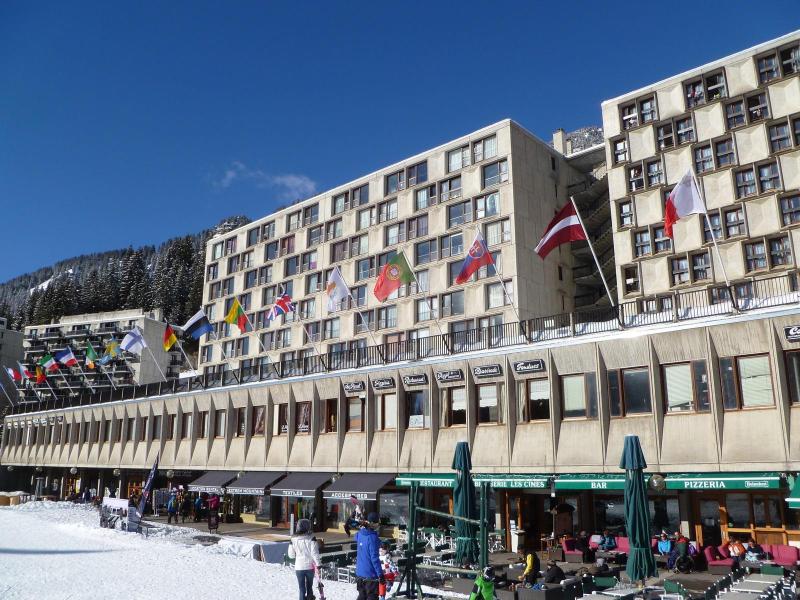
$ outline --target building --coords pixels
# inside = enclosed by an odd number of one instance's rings
[[[38,403],[40,398],[48,399],[54,393],[61,398],[69,394],[99,392],[124,394],[119,390],[129,386],[140,386],[177,378],[184,359],[176,345],[170,352],[164,352],[162,344],[165,327],[160,310],[146,311],[139,309],[130,309],[110,312],[67,316],[46,325],[35,325],[25,327],[23,364],[32,374],[38,361],[47,354],[53,355],[69,346],[80,363],[80,367],[61,367],[59,374],[49,374],[47,384],[21,386],[20,393],[24,400]],[[134,327],[139,327],[148,348],[140,356],[126,353],[93,370],[85,367],[85,354],[90,345],[100,357],[109,343],[121,341]]]
[[[9,328],[6,318],[0,316],[0,368],[8,367],[17,370],[17,362],[23,359],[23,333]],[[0,374],[0,384],[12,399],[15,397],[16,392],[14,383],[4,372]],[[0,392],[0,405],[6,406],[7,402],[7,397]]]
[[[511,121],[504,121],[290,207],[209,242],[204,305],[217,334],[200,343],[204,376],[181,389],[160,389],[139,397],[46,409],[26,407],[7,416],[0,461],[16,469],[38,469],[48,487],[63,495],[86,486],[135,493],[158,455],[162,471],[157,487],[180,483],[197,492],[224,493],[257,517],[285,527],[292,516],[314,517],[317,528],[342,527],[351,493],[394,523],[402,522],[411,481],[422,485],[427,506],[448,511],[452,500],[452,455],[457,441],[470,442],[476,481],[490,481],[497,526],[522,528],[535,548],[553,532],[623,528],[620,454],[626,434],[639,435],[647,459],[653,530],[679,530],[700,544],[716,544],[730,537],[754,537],[761,543],[800,543],[800,508],[786,501],[800,495],[800,289],[793,251],[778,257],[773,234],[794,239],[792,220],[781,226],[781,201],[797,194],[796,129],[790,132],[792,148],[771,150],[769,128],[781,118],[793,129],[800,109],[800,75],[789,73],[800,35],[794,34],[604,104],[605,145],[569,149],[570,136],[557,131],[552,149]],[[732,287],[726,287],[714,265],[705,276],[693,257],[708,251],[698,217],[677,224],[674,251],[658,230],[664,190],[694,164],[696,144],[727,141],[733,144],[735,166],[722,165],[700,175],[711,210],[722,209],[720,227],[730,225],[725,206],[743,210],[746,232],[718,240]],[[542,262],[532,252],[546,224],[571,195],[576,199],[595,247],[617,303],[607,303],[591,257],[580,245],[563,246]],[[475,222],[501,263],[501,277],[485,271],[461,288],[449,284],[474,231]],[[377,271],[398,248],[403,250],[419,279],[381,305],[371,295]],[[333,265],[340,266],[354,299],[328,313],[322,288]],[[221,322],[235,296],[245,308],[256,331],[240,335]],[[298,304],[297,313],[268,324],[265,313],[282,286]],[[749,167],[759,194],[736,199],[736,175]],[[727,107],[742,99],[746,122],[726,131]],[[759,178],[761,163],[778,165],[780,194]],[[682,257],[697,267],[686,284],[670,285]],[[747,272],[747,258],[759,255],[758,238],[770,250],[765,266]],[[771,117],[753,121],[758,106],[764,115],[763,94]],[[652,256],[634,254],[650,238]],[[494,284],[505,281],[514,307]],[[653,177],[639,187],[637,168]],[[763,66],[777,63],[775,79]],[[655,152],[660,130],[665,148]],[[695,138],[682,140],[689,124]]]
[[[657,311],[661,295],[672,290],[690,288],[709,295],[717,302],[730,301],[726,275],[738,299],[746,300],[759,292],[761,278],[796,269],[800,234],[800,118],[800,30],[602,103],[616,257],[620,300],[635,299]],[[700,214],[682,220],[675,226],[674,241],[664,234],[664,204],[666,196],[687,171],[696,172],[708,210],[708,222]],[[721,265],[712,246],[713,235],[718,240]]]

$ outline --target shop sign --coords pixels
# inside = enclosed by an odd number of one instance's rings
[[[478,366],[472,368],[473,375],[477,378],[485,378],[498,376],[502,375],[502,370],[501,365],[497,364],[488,365]]]
[[[545,489],[549,488],[549,482],[548,478],[538,477],[511,476],[478,474],[474,474],[473,478],[476,484],[487,480],[491,486],[496,489]]]
[[[351,394],[355,393],[364,392],[365,390],[365,385],[363,381],[359,381],[355,382],[345,382],[343,385],[345,393]]]
[[[328,492],[324,494],[326,498],[331,499],[349,499],[352,497],[363,500],[370,500],[370,494],[365,492],[341,492],[335,491],[333,492]]]
[[[264,489],[241,488],[231,487],[226,488],[227,493],[237,495],[246,495],[261,496],[265,495]]]
[[[427,374],[419,374],[417,375],[407,375],[403,376],[403,382],[405,386],[416,386],[427,385],[428,381]]]
[[[464,379],[463,371],[460,369],[453,369],[455,370],[436,371],[436,378],[437,382],[444,383],[448,382],[461,381]]]
[[[785,339],[789,342],[800,342],[800,325],[792,326],[784,327],[784,331]]]
[[[373,389],[377,390],[392,389],[395,387],[395,381],[393,377],[388,377],[384,378],[378,378],[372,379],[372,383]]]
[[[281,490],[281,495],[287,497],[302,497],[303,495],[303,491],[301,490]]]
[[[535,359],[533,360],[526,360],[513,363],[513,367],[516,374],[522,375],[527,374],[537,374],[546,372],[544,360],[540,359]]]

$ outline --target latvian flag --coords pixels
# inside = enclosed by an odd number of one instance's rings
[[[535,251],[543,260],[555,247],[568,242],[582,240],[586,240],[587,237],[578,217],[574,204],[571,201],[561,209],[551,221],[548,225],[541,239],[535,249]]]
[[[78,366],[78,362],[71,349],[72,348],[67,348],[60,352],[56,353],[55,358],[56,360],[65,366],[69,367]]]

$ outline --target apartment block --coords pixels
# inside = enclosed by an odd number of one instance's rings
[[[4,317],[0,317],[0,369],[7,367],[17,370],[17,362],[23,359],[23,333],[8,328],[8,322]],[[3,372],[0,374],[0,384],[12,399],[16,393],[14,382]],[[4,405],[7,401],[6,396],[0,392],[0,405]]]
[[[747,300],[759,294],[759,279],[778,273],[793,272],[797,267],[800,215],[800,31],[788,35],[603,102],[602,107],[606,149],[620,301],[633,300],[655,307],[662,294],[689,288],[707,294],[715,301]],[[683,175],[690,171],[696,173],[708,211],[708,219],[698,214],[678,221],[672,240],[664,232],[664,207],[667,196]],[[718,242],[719,254],[713,248],[714,238]],[[732,288],[725,285],[726,274]]]

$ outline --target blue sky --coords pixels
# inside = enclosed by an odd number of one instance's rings
[[[233,213],[259,218],[286,201],[319,192],[505,117],[511,117],[547,140],[555,129],[600,124],[600,101],[799,28],[797,0],[781,2],[687,2],[655,3],[607,2],[202,2],[29,2],[8,0],[0,6],[0,281],[77,254],[151,243],[202,229]]]

